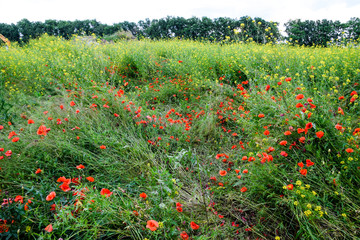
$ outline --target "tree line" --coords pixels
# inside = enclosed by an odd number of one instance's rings
[[[15,24],[10,24],[0,23],[0,33],[7,37],[11,41],[16,41],[20,43],[27,43],[30,39],[38,37],[46,33],[52,36],[60,36],[66,39],[71,38],[74,34],[83,35],[88,35],[95,34],[101,37],[111,35],[121,31],[131,32],[133,36],[139,39],[144,38],[155,39],[153,40],[176,38],[198,40],[221,41],[254,41],[258,43],[278,42],[286,40],[292,44],[296,44],[308,46],[317,45],[325,46],[330,42],[348,42],[359,38],[360,34],[360,18],[351,18],[347,23],[340,23],[339,21],[325,20],[317,21],[307,20],[303,21],[299,20],[291,20],[285,23],[285,31],[288,36],[281,36],[277,22],[267,21],[261,18],[253,18],[246,16],[236,19],[224,17],[212,19],[205,17],[200,18],[194,17],[188,19],[181,17],[169,17],[159,19],[147,19],[139,21],[138,23],[126,21],[110,25],[102,23],[96,20],[77,20],[73,21],[53,20],[47,20],[43,22],[38,21],[34,22],[24,19]]]

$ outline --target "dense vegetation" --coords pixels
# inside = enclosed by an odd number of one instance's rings
[[[309,48],[269,44],[264,45],[235,43],[231,44],[209,43],[180,40],[154,41],[127,41],[111,44],[89,43],[76,38],[69,41],[51,36],[43,36],[22,47],[13,45],[8,49],[0,47],[0,193],[3,200],[0,211],[0,238],[39,239],[193,239],[355,239],[359,236],[360,216],[360,180],[359,143],[360,137],[359,100],[360,56],[358,47],[313,47]]]
[[[32,22],[26,19],[21,20],[16,24],[8,24],[0,23],[0,32],[11,41],[26,43],[32,38],[36,38],[45,33],[51,36],[60,36],[66,39],[71,38],[74,34],[81,35],[83,34],[88,35],[94,34],[98,36],[104,37],[112,35],[120,31],[131,33],[134,37],[139,39],[146,38],[158,40],[176,38],[196,40],[217,41],[229,40],[236,41],[254,41],[258,43],[278,42],[285,40],[293,44],[309,46],[316,45],[326,46],[331,43],[340,44],[345,44],[359,38],[360,34],[360,18],[351,18],[347,23],[341,23],[338,21],[327,20],[317,21],[307,20],[303,21],[299,20],[291,20],[285,23],[287,37],[281,36],[278,27],[279,23],[269,22],[257,17],[253,18],[246,16],[236,19],[223,17],[212,19],[206,17],[200,18],[194,17],[186,19],[182,17],[168,17],[160,19],[148,19],[140,21],[137,23],[125,21],[111,25],[103,24],[95,20],[78,20],[74,21],[50,20],[43,22]]]

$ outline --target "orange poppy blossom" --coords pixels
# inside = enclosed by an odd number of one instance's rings
[[[248,189],[246,187],[242,187],[240,191],[242,192],[246,192]]]
[[[75,167],[80,170],[80,169],[84,169],[85,167],[85,166],[81,164]]]
[[[56,197],[56,193],[54,191],[52,192],[46,197],[46,201],[50,201],[54,199]]]
[[[50,128],[46,128],[46,127],[45,125],[41,125],[38,129],[37,131],[37,135],[41,135],[45,136],[48,134],[46,133],[50,131]]]
[[[104,188],[102,188],[102,191],[101,189],[100,194],[104,196],[109,197],[114,193],[112,192],[108,189]]]
[[[45,231],[49,232],[49,233],[53,231],[53,227],[52,224],[49,224],[46,228],[45,226]]]
[[[192,221],[190,224],[190,227],[194,230],[200,229],[199,228],[200,226],[196,224],[196,223]]]
[[[139,196],[145,200],[147,198],[147,194],[143,192],[143,194],[142,192]]]
[[[324,132],[322,131],[318,131],[317,133],[316,131],[316,136],[320,139],[324,136]]]
[[[15,197],[14,201],[17,202],[23,203],[23,197],[19,195]]]
[[[293,184],[289,184],[288,186],[287,184],[287,189],[289,190],[293,190],[294,185]]]
[[[307,169],[302,169],[298,172],[301,172],[299,173],[305,176],[307,175]]]
[[[11,139],[12,137],[18,135],[14,132],[16,131],[11,131],[8,136],[8,139]]]
[[[351,148],[347,148],[345,151],[348,153],[353,153],[355,151]]]
[[[281,151],[280,155],[284,157],[287,157],[288,155],[285,151]]]
[[[34,120],[30,119],[28,119],[28,124],[34,124],[35,123]]]
[[[306,159],[306,166],[309,167],[314,165],[314,161],[313,163],[310,159]]]
[[[42,171],[39,167],[35,172],[35,174],[38,174],[42,172]]]
[[[150,229],[152,231],[156,231],[159,226],[158,222],[154,220],[151,220],[147,221],[147,223],[146,228]]]
[[[299,94],[296,96],[296,100],[300,100],[304,98],[304,95],[303,94]]]
[[[220,170],[219,173],[220,176],[224,176],[227,175],[227,171],[225,170]]]
[[[133,210],[133,214],[136,216],[139,216],[139,213],[135,210]]]
[[[176,205],[176,210],[179,212],[183,212],[182,206],[183,206],[181,203],[177,202]]]
[[[94,178],[90,176],[85,178],[90,182],[94,182]]]
[[[65,192],[67,192],[71,190],[71,188],[70,188],[68,183],[64,182],[63,184],[58,187],[63,190]]]
[[[189,239],[189,235],[184,231],[180,234],[181,239],[184,240],[188,240]]]

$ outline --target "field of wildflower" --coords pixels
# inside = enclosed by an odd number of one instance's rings
[[[312,47],[308,48],[284,45],[260,45],[252,43],[210,43],[178,40],[164,41],[127,41],[110,44],[85,42],[78,38],[66,40],[45,35],[21,47],[14,44],[9,48],[0,47],[0,239],[267,239],[357,239],[360,235],[360,109],[358,96],[360,91],[360,50],[357,46],[320,48]]]

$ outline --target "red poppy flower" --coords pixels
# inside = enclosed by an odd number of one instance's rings
[[[46,201],[50,201],[54,199],[56,197],[56,193],[54,191],[52,192],[46,197]]]
[[[75,167],[80,170],[80,169],[84,169],[85,167],[85,166],[81,164]]]
[[[76,105],[74,101],[71,101],[70,104],[70,106],[75,106]]]
[[[101,144],[100,149],[106,149],[106,146],[102,145]]]
[[[290,131],[286,131],[285,133],[284,131],[284,135],[291,135],[291,132]]]
[[[340,107],[338,107],[338,113],[342,115],[344,115],[344,112],[342,108]]]
[[[243,173],[247,174],[248,173],[248,169],[244,169],[243,172]]]
[[[14,132],[16,131],[11,131],[8,136],[8,139],[11,139],[12,137],[18,135]]]
[[[152,231],[158,230],[157,229],[159,226],[158,222],[154,220],[151,220],[147,221],[147,223],[146,228],[150,229]]]
[[[316,132],[316,136],[320,139],[324,136],[324,132],[322,131],[318,131],[320,132]]]
[[[288,186],[287,184],[287,189],[289,190],[293,190],[294,185],[293,184],[289,184]]]
[[[176,207],[176,210],[179,212],[183,212],[183,211],[182,207]]]
[[[299,134],[306,131],[304,130],[306,129],[299,128],[298,127],[297,131]]]
[[[285,151],[281,151],[280,155],[284,156],[285,157],[289,156],[288,155]]]
[[[340,125],[341,124],[336,124],[335,127],[337,130],[341,131],[345,128]]]
[[[227,171],[225,170],[220,170],[219,172],[220,176],[225,176],[227,173]]]
[[[296,97],[297,100],[303,99],[304,97],[304,95],[302,94],[298,94]]]
[[[12,142],[17,142],[21,139],[18,137],[16,137],[12,139]]]
[[[242,192],[246,192],[248,189],[246,187],[242,187],[240,191]]]
[[[296,108],[300,108],[304,106],[302,105],[304,104],[298,103],[296,104]]]
[[[59,178],[58,177],[57,182],[61,182],[65,183],[70,184],[71,180],[72,179],[67,179],[63,176]]]
[[[200,226],[196,224],[196,223],[192,221],[190,224],[190,227],[194,230],[200,229],[199,228]]]
[[[12,151],[10,150],[9,150],[5,152],[5,154],[8,158],[9,157],[12,155]]]
[[[287,145],[287,141],[283,140],[285,141],[282,141],[279,143],[280,145],[285,146]]]
[[[268,130],[265,130],[264,133],[264,135],[268,136],[270,133]]]
[[[360,128],[356,128],[353,133],[353,135],[355,135],[359,133],[360,133]]]
[[[311,129],[313,126],[314,125],[310,122],[306,124],[305,129]]]
[[[43,171],[39,168],[38,168],[35,173],[36,174],[38,174],[42,172]]]
[[[216,177],[210,177],[210,180],[217,181]]]
[[[180,234],[181,239],[184,240],[188,240],[189,239],[189,235],[184,231]]]
[[[53,229],[52,224],[49,224],[45,229],[45,231],[49,232],[49,233],[53,231]]]
[[[347,148],[345,151],[348,153],[353,153],[355,151],[351,148]]]
[[[351,96],[358,95],[356,91],[352,91],[350,95]]]
[[[265,117],[265,115],[263,114],[259,114],[258,117],[261,118]]]
[[[303,168],[304,166],[305,165],[301,162],[297,164],[299,167]]]
[[[47,129],[45,125],[42,125],[38,128],[37,133],[39,135],[41,135],[46,136],[47,134]]]
[[[0,126],[0,130],[2,130],[4,128],[1,124]]]
[[[304,143],[305,143],[305,137],[300,137],[299,140],[299,142]]]
[[[14,201],[17,202],[23,203],[23,197],[20,195],[19,195],[15,197]]]
[[[307,169],[302,169],[299,171],[302,175],[306,176],[307,174]]]
[[[30,119],[28,120],[28,124],[34,124],[35,123],[34,120]]]
[[[309,167],[314,165],[314,161],[313,163],[310,159],[306,159],[306,166]]]
[[[145,200],[147,198],[147,194],[145,193],[141,193],[139,196]]]
[[[107,196],[105,197],[109,197],[114,193],[112,192],[108,189],[103,188],[100,193],[102,195]]]
[[[90,176],[85,178],[87,179],[87,180],[91,182],[94,182],[94,178]]]
[[[59,186],[64,192],[67,192],[71,190],[71,187],[70,189],[69,184],[64,182],[63,184]]]

